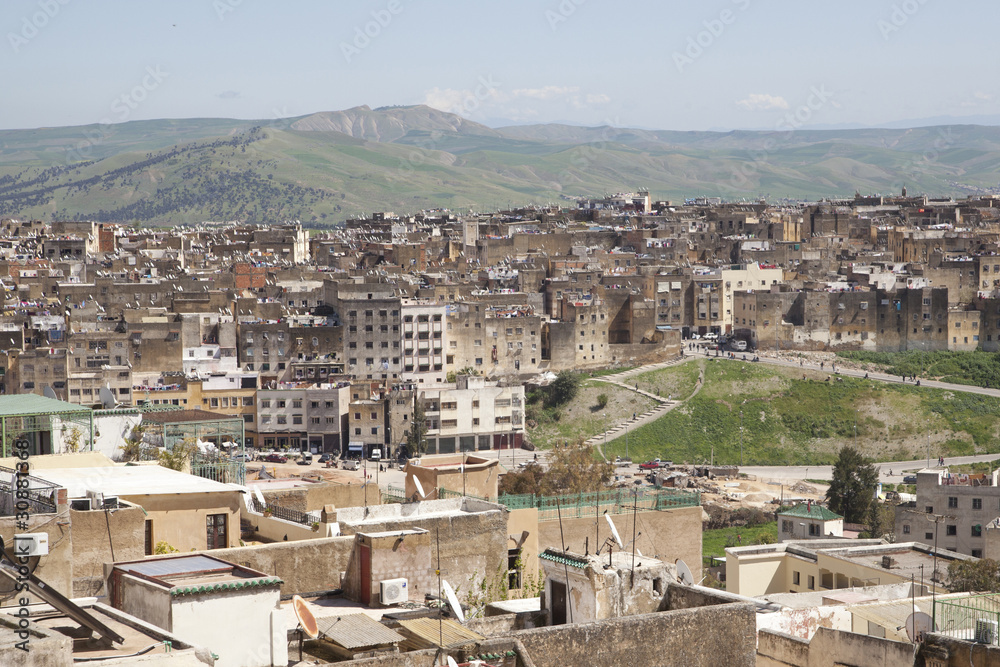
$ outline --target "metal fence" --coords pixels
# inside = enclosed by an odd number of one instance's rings
[[[246,463],[239,461],[227,461],[202,459],[196,456],[191,460],[191,474],[219,482],[246,485]]]
[[[1000,644],[1000,595],[984,594],[946,600],[935,601],[934,620],[939,633],[952,637],[980,643],[996,645]]]
[[[255,498],[251,498],[251,509],[260,513],[268,512],[276,518],[304,525],[310,525],[321,521],[321,514],[314,512],[303,512],[289,508],[284,507],[273,503],[262,504]]]
[[[32,514],[49,514],[57,512],[57,503],[56,494],[59,486],[40,478],[28,475],[17,478],[15,469],[0,466],[0,516],[13,516],[19,512],[26,511]],[[14,487],[16,479],[26,480],[30,487],[26,490],[27,498],[15,498]],[[27,501],[27,510],[23,509]]]
[[[533,508],[539,510],[539,519],[548,520],[557,518],[560,512],[564,518],[595,517],[606,512],[610,514],[622,514],[630,512],[634,509],[642,511],[657,511],[683,507],[695,507],[701,504],[700,493],[677,490],[623,490],[549,496],[542,496],[534,494],[503,494],[495,501],[511,510]],[[461,493],[447,489],[441,488],[437,497],[442,498],[463,497]]]
[[[406,501],[405,489],[391,485],[387,485],[386,489],[382,493],[382,500],[383,504],[388,503],[401,503]]]

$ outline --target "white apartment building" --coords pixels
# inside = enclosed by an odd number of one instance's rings
[[[459,375],[456,383],[418,386],[417,397],[422,403],[425,415],[427,448],[426,453],[447,453],[520,447],[524,437],[524,386],[519,384],[511,386],[489,381],[482,377]]]

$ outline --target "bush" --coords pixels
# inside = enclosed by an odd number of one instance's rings
[[[562,371],[548,388],[547,402],[550,407],[557,407],[569,402],[576,396],[579,390],[580,382],[580,378],[578,374],[570,371]]]
[[[609,401],[608,394],[602,393],[596,397],[597,403],[599,409],[604,409],[607,405]]]

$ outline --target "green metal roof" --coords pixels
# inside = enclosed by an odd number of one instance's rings
[[[92,413],[91,408],[84,406],[33,394],[20,394],[0,397],[0,418],[4,417],[43,414]]]
[[[173,596],[208,593],[227,590],[236,590],[279,585],[283,583],[281,579],[276,577],[269,577],[267,578],[257,578],[198,585],[186,586],[177,586],[170,589],[170,595]]]
[[[546,551],[539,555],[539,558],[553,562],[577,568],[584,569],[589,566],[589,562],[565,556],[558,553],[546,550]]]
[[[778,511],[777,516],[790,516],[800,518],[806,518],[824,521],[843,519],[844,517],[818,504],[814,503],[810,506],[804,502],[794,507],[784,510]]]

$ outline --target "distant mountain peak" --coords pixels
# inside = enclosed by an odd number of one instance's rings
[[[384,107],[373,109],[366,105],[339,111],[318,112],[295,119],[291,124],[291,129],[299,131],[313,131],[338,132],[360,139],[379,142],[393,142],[413,131],[442,132],[498,137],[500,133],[484,125],[470,121],[458,115],[423,105]]]

